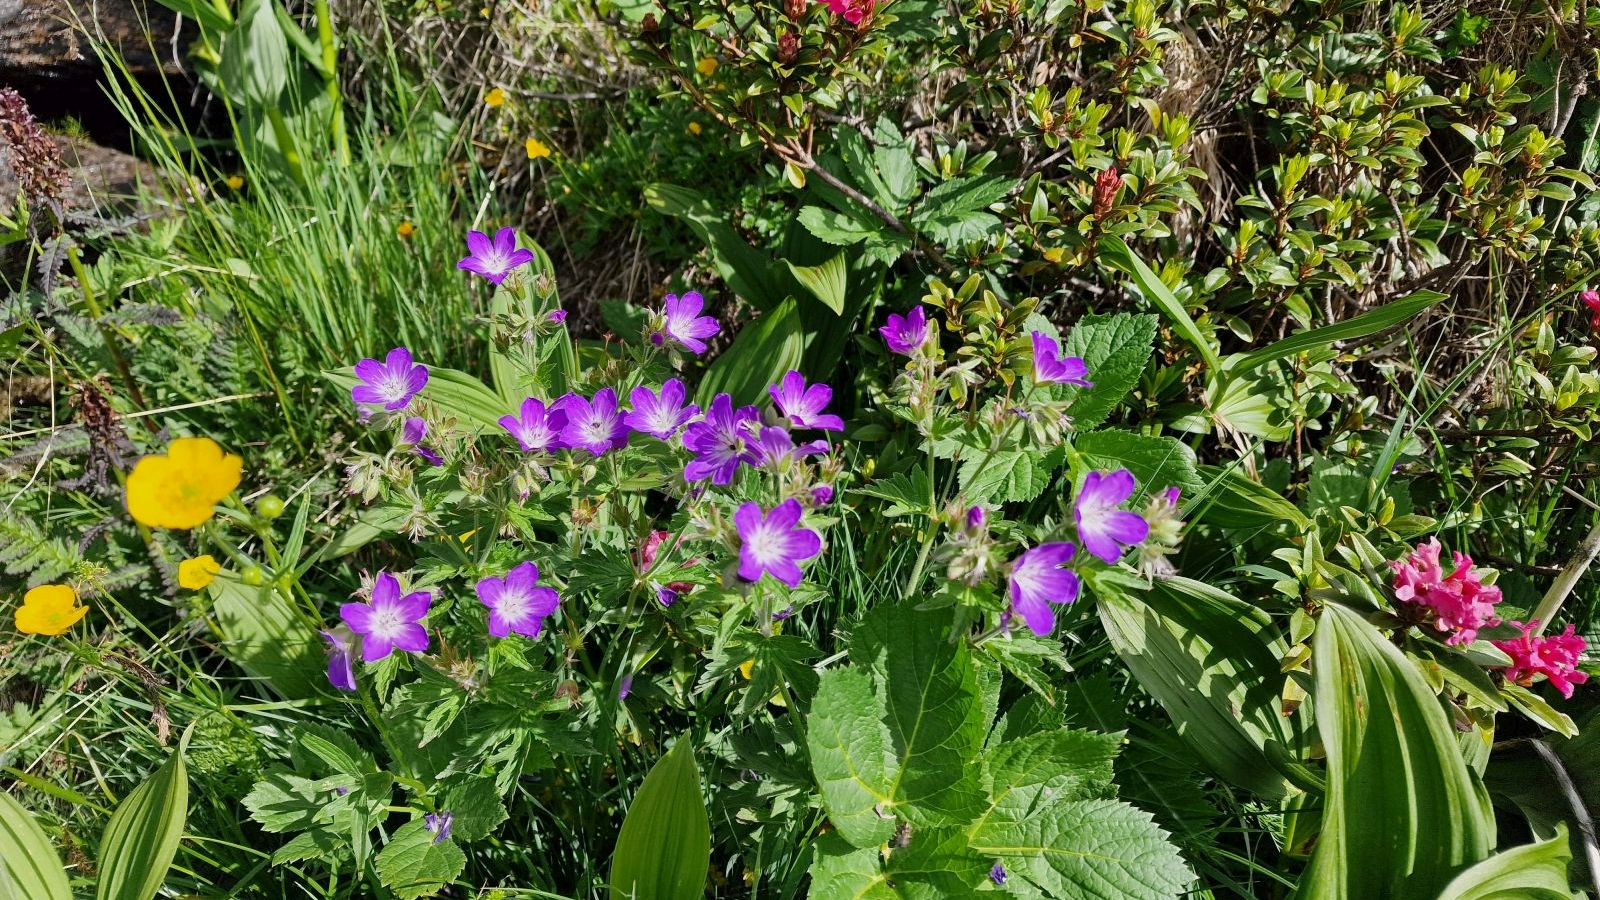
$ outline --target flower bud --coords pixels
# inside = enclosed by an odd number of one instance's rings
[[[276,495],[268,494],[258,499],[256,503],[256,512],[262,518],[268,520],[274,520],[283,514],[285,507],[284,501]]]
[[[797,58],[800,46],[799,36],[793,32],[785,32],[779,36],[777,58],[780,64],[789,65]]]
[[[803,19],[807,11],[810,0],[785,0],[785,14],[793,21],[798,22]]]
[[[1114,206],[1117,193],[1123,183],[1123,178],[1114,165],[1104,171],[1097,177],[1093,193],[1092,214],[1097,218],[1102,217],[1109,213]]]

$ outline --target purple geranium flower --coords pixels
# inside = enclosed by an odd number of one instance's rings
[[[488,629],[490,635],[503,639],[513,632],[532,638],[540,637],[544,619],[556,610],[560,599],[555,589],[537,585],[539,571],[533,562],[523,562],[510,570],[503,578],[491,576],[481,579],[476,586],[476,592],[481,602],[490,609]]]
[[[437,814],[431,813],[425,814],[424,819],[425,826],[428,831],[435,834],[432,844],[438,844],[450,838],[453,821],[453,813],[447,810]]]
[[[989,875],[992,882],[998,886],[1002,886],[1006,883],[1007,877],[1006,871],[1002,863],[996,862],[991,869]]]
[[[517,415],[502,416],[498,421],[518,442],[523,451],[545,451],[558,449],[562,446],[560,436],[567,423],[567,414],[553,405],[547,408],[541,400],[531,397],[524,400]]]
[[[566,424],[560,434],[561,445],[573,449],[584,449],[596,456],[625,445],[628,432],[613,388],[607,387],[597,392],[592,400],[570,393],[557,400],[554,405],[565,414]]]
[[[1086,550],[1108,563],[1116,563],[1122,555],[1124,546],[1137,544],[1145,539],[1149,531],[1148,522],[1138,514],[1115,508],[1131,496],[1137,486],[1131,471],[1121,469],[1110,473],[1090,471],[1073,505],[1078,534]]]
[[[659,394],[644,386],[635,387],[630,394],[632,409],[624,419],[626,425],[636,431],[648,434],[662,440],[668,440],[691,419],[700,413],[698,406],[691,404],[685,405],[687,394],[685,386],[679,379],[674,378],[662,383]]]
[[[329,644],[329,659],[327,673],[330,684],[339,691],[352,692],[356,690],[355,677],[353,667],[353,653],[355,637],[348,627],[341,625],[329,630],[322,630],[321,634]]]
[[[518,248],[515,229],[508,227],[499,230],[492,240],[483,232],[469,231],[467,238],[470,254],[458,262],[458,269],[474,272],[484,277],[494,284],[499,286],[512,270],[533,261],[536,257],[532,251]]]
[[[819,440],[796,446],[788,430],[780,427],[769,426],[762,428],[758,437],[749,442],[746,461],[759,468],[779,469],[788,461],[810,455],[826,454],[829,448],[826,441]]]
[[[719,333],[720,325],[714,317],[699,315],[705,305],[702,296],[697,292],[685,292],[681,299],[673,294],[666,295],[661,330],[651,335],[652,342],[659,346],[670,338],[697,355],[705,352],[707,346],[703,340]]]
[[[355,365],[354,372],[362,383],[353,387],[351,393],[354,401],[361,404],[380,405],[391,411],[405,408],[414,396],[421,391],[428,382],[429,374],[426,366],[414,363],[410,351],[402,346],[389,351],[384,362],[365,357]]]
[[[401,441],[403,445],[411,446],[415,453],[421,457],[431,465],[438,466],[443,465],[443,459],[436,451],[422,444],[428,430],[426,420],[420,417],[409,417],[403,422]]]
[[[1078,357],[1061,357],[1058,341],[1041,332],[1036,330],[1031,332],[1034,361],[1034,379],[1036,383],[1052,383],[1069,384],[1087,388],[1094,386],[1086,378],[1087,366],[1084,360]]]
[[[1035,634],[1046,635],[1053,630],[1055,619],[1051,604],[1067,604],[1075,601],[1080,588],[1079,577],[1073,572],[1059,567],[1071,559],[1076,547],[1068,541],[1040,545],[1024,552],[1013,564],[1010,576],[1009,591],[1013,608]]]
[[[410,652],[426,651],[430,643],[427,631],[418,623],[428,612],[431,602],[431,592],[423,591],[402,594],[398,580],[389,572],[380,572],[373,587],[369,603],[346,603],[341,606],[341,618],[352,631],[362,636],[362,659],[369,663],[388,657],[394,649]]]
[[[799,371],[789,371],[783,378],[781,384],[768,386],[768,391],[780,412],[793,426],[836,431],[842,431],[845,425],[839,416],[823,414],[824,409],[831,399],[832,389],[826,384],[807,385],[805,377]]]
[[[892,352],[905,355],[910,355],[923,345],[928,338],[930,332],[928,319],[921,306],[916,306],[904,317],[897,314],[889,315],[885,326],[880,327],[879,332]]]
[[[564,323],[568,315],[567,311],[563,309],[556,309],[547,314],[547,319],[553,323],[558,324]]]
[[[690,424],[683,434],[684,446],[696,457],[685,467],[684,476],[687,481],[697,481],[709,476],[716,485],[728,485],[741,462],[749,462],[747,446],[752,430],[760,420],[760,411],[752,405],[733,409],[731,396],[723,392],[714,397],[703,421]]]
[[[747,581],[756,582],[764,571],[790,587],[798,586],[803,576],[798,562],[817,556],[821,549],[821,539],[817,533],[808,529],[797,527],[802,515],[801,505],[791,497],[766,514],[754,501],[742,504],[733,517],[741,541],[738,575]]]

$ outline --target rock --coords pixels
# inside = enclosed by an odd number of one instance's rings
[[[178,14],[156,3],[137,4],[132,0],[0,0],[0,79],[29,97],[35,87],[93,85],[102,75],[103,65],[93,52],[84,29],[95,31],[120,52],[130,74],[137,78],[183,74],[182,53],[187,40],[198,34],[194,24],[182,25]]]

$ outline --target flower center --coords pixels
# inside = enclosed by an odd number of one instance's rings
[[[496,607],[502,618],[512,622],[520,622],[527,617],[530,597],[524,590],[508,588],[501,595]]]
[[[370,621],[372,635],[384,639],[389,639],[395,637],[404,625],[408,624],[397,610],[391,609],[383,609],[375,612]]]
[[[760,565],[764,566],[780,558],[782,554],[783,543],[782,536],[770,527],[762,526],[752,530],[746,541],[746,545],[751,555]]]

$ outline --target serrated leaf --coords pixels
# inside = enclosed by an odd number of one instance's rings
[[[313,757],[323,763],[331,772],[356,779],[378,771],[374,758],[346,734],[329,727],[313,723],[303,723],[295,728],[297,744]]]
[[[72,892],[61,861],[49,839],[28,810],[7,792],[0,794],[0,900],[72,900]]]
[[[987,752],[982,762],[986,783],[990,784],[990,808],[971,826],[974,834],[1000,822],[1017,823],[1045,813],[1054,803],[1090,799],[1109,799],[1112,794],[1113,761],[1120,747],[1122,737],[1072,729],[1057,729],[1033,734],[1003,743]]]
[[[1061,355],[1083,358],[1088,370],[1087,378],[1095,386],[1086,389],[1063,387],[1061,391],[1073,400],[1069,409],[1075,430],[1085,432],[1103,423],[1116,406],[1137,383],[1150,357],[1156,332],[1156,316],[1121,313],[1110,316],[1086,316],[1068,332]]]
[[[896,766],[886,721],[887,709],[868,672],[858,668],[831,669],[823,673],[812,707],[806,738],[813,771],[820,790],[823,806],[837,834],[854,846],[867,848],[879,846],[893,834],[895,826],[892,816],[879,812],[891,803],[891,772]]]
[[[619,835],[609,878],[611,900],[698,900],[704,896],[710,857],[710,828],[690,741],[686,735],[654,766],[641,785],[630,806]]]
[[[398,828],[374,861],[381,882],[403,900],[430,895],[438,892],[460,875],[465,866],[465,855],[452,839],[435,842],[438,835],[428,829],[424,819],[418,818]]]
[[[1314,639],[1316,719],[1327,757],[1327,788],[1321,833],[1296,897],[1434,897],[1462,867],[1487,858],[1495,843],[1495,822],[1486,789],[1461,756],[1453,728],[1436,695],[1402,652],[1355,612],[1331,603],[1320,617]]]
[[[808,206],[801,209],[797,218],[813,236],[829,244],[840,246],[850,246],[876,236],[877,229],[850,215],[816,206]]]
[[[1083,457],[1089,468],[1101,470],[1127,469],[1133,473],[1141,490],[1147,494],[1171,486],[1181,487],[1184,496],[1190,496],[1203,485],[1196,468],[1195,452],[1185,444],[1171,437],[1143,435],[1115,428],[1073,435],[1072,450]]]
[[[969,454],[959,468],[959,481],[963,497],[969,502],[980,504],[995,502],[1025,502],[1036,498],[1048,487],[1055,471],[1065,460],[1064,449],[1057,447],[1047,451],[1033,449],[1005,450],[994,453]]]
[[[315,825],[326,807],[333,798],[336,787],[349,785],[351,780],[344,776],[336,776],[325,779],[310,779],[282,770],[266,773],[240,802],[267,832],[282,832],[304,830]]]
[[[991,820],[972,839],[973,850],[1001,859],[1010,878],[1023,878],[1054,898],[1117,898],[1121,900],[1175,900],[1194,878],[1176,850],[1148,813],[1112,799],[1061,802],[1021,822]]]
[[[417,747],[425,747],[448,729],[463,710],[467,699],[465,691],[456,683],[434,671],[425,669],[421,678],[398,689],[391,700],[390,710],[398,716],[412,719],[421,725],[421,735]]]
[[[452,813],[452,837],[460,841],[469,842],[487,837],[497,826],[508,818],[508,814],[492,779],[479,776],[470,776],[449,786],[439,798],[439,808]]]
[[[918,466],[907,472],[901,472],[885,479],[880,479],[855,489],[855,493],[890,501],[890,505],[880,514],[886,517],[895,517],[914,514],[931,515],[929,504],[932,493],[932,486],[925,467]]]
[[[181,744],[154,774],[140,784],[117,805],[106,827],[101,843],[98,861],[100,875],[96,888],[96,900],[151,900],[164,883],[182,837],[187,817],[188,795],[187,773]]]
[[[879,848],[854,849],[836,835],[826,835],[816,843],[816,856],[810,871],[812,884],[809,896],[818,900],[957,900],[982,896],[976,889],[986,882],[992,862],[969,849],[963,833],[946,827],[911,831],[908,846],[890,848],[886,858]]]

